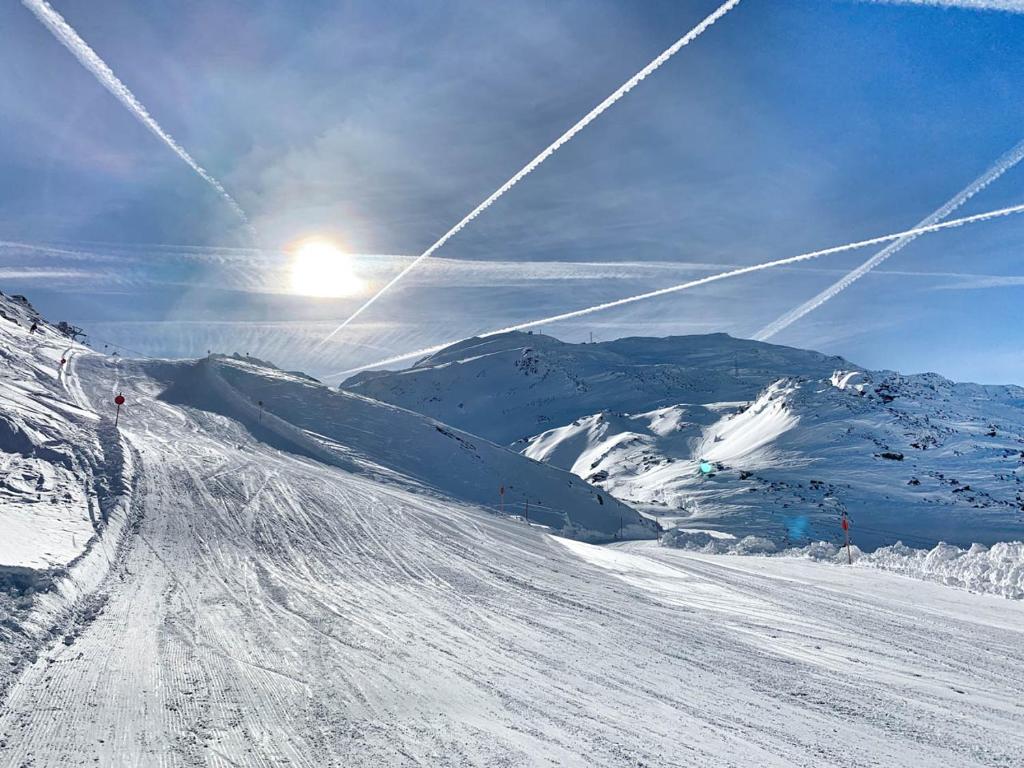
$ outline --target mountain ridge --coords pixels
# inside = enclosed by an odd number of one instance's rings
[[[929,547],[943,540],[965,545],[1021,538],[1024,533],[1024,387],[958,383],[934,373],[914,374],[867,370],[839,357],[718,334],[656,338],[634,337],[596,344],[569,344],[550,337],[520,333],[461,342],[398,372],[377,372],[350,378],[341,387],[415,410],[498,442],[507,442],[530,457],[567,469],[669,525],[719,527],[732,534],[767,536],[780,544],[805,543],[814,538],[835,539],[842,510],[855,519],[858,541],[868,549],[901,541]],[[716,469],[707,477],[696,468],[705,459]]]

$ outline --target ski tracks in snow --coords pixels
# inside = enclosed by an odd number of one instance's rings
[[[1022,686],[1021,624],[990,622],[994,605],[1021,619],[1023,606],[876,573],[845,571],[810,563],[783,574],[758,572],[759,559],[694,556],[655,547],[599,548],[558,542],[527,525],[381,483],[264,447],[229,419],[137,396],[122,430],[141,456],[135,499],[145,514],[136,542],[104,586],[104,609],[67,644],[56,642],[14,683],[0,717],[0,765],[314,766],[729,765],[1010,765],[1020,752],[1024,710],[1013,704]],[[116,375],[128,392],[155,391],[142,366],[124,360],[117,369],[95,356],[78,356],[72,378],[104,400]],[[951,606],[927,601],[949,594]]]

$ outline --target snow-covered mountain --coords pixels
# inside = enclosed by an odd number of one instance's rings
[[[654,527],[629,507],[565,471],[402,408],[323,386],[304,374],[283,372],[262,361],[217,355],[197,361],[134,361],[102,356],[124,376],[141,382],[142,392],[168,403],[226,417],[273,447],[420,492],[488,507],[584,540],[653,537]],[[114,429],[114,391],[108,392],[100,410],[89,406],[96,394],[82,392],[77,378],[68,374],[77,356],[97,357],[91,350],[56,331],[24,299],[0,295],[0,350],[6,373],[0,380],[0,520],[6,535],[0,541],[0,577],[43,584],[88,552],[116,509],[125,504],[131,469],[130,450]],[[132,410],[136,391],[125,406],[125,415]]]
[[[356,394],[336,392],[253,359],[217,356],[197,361],[122,360],[69,341],[45,323],[29,332],[35,314],[27,303],[0,296],[0,414],[2,418],[0,527],[0,765],[58,768],[68,765],[441,766],[817,765],[823,762],[880,765],[1012,765],[1020,753],[1024,604],[882,572],[880,568],[1011,597],[1024,595],[1021,546],[924,553],[893,548],[847,566],[826,546],[773,558],[734,557],[629,540],[602,546],[556,535],[536,520],[578,537],[610,538],[636,514],[578,478],[432,418]],[[736,424],[718,446],[746,434],[753,453],[800,428],[771,404],[794,393],[782,382],[767,395],[770,426]],[[645,420],[652,433],[671,436],[683,417],[667,405]],[[527,491],[544,497],[527,522],[513,516]],[[506,484],[505,516],[495,511],[497,477]],[[112,420],[117,392],[126,394],[117,429]],[[553,455],[573,442],[547,437]],[[708,420],[730,410],[706,404]],[[636,523],[627,536],[649,533]]]
[[[569,470],[632,505],[688,528],[711,528],[793,544],[839,536],[838,514],[848,511],[857,541],[867,549],[901,540],[914,545],[989,543],[1024,538],[1024,388],[957,384],[934,374],[912,375],[867,371],[840,358],[718,334],[660,339],[633,338],[598,344],[568,344],[540,335],[510,334],[458,344],[403,371],[363,373],[344,382],[343,388],[426,413],[479,435],[511,444],[527,456]],[[711,474],[698,470],[702,460],[713,467]]]
[[[476,504],[504,514],[523,516],[562,535],[592,541],[653,537],[655,528],[632,509],[562,469],[530,458],[417,413],[360,395],[333,390],[304,375],[286,372],[238,357],[214,356],[199,361],[155,363],[149,366],[150,376],[167,386],[159,397],[167,402],[220,414],[246,426],[261,442],[357,473],[443,498]]]
[[[647,411],[684,402],[699,403],[752,400],[768,382],[786,376],[828,377],[836,369],[852,367],[845,360],[812,352],[735,339],[725,334],[663,338],[629,338],[594,344],[569,344],[548,336],[518,332],[482,339],[468,339],[422,360],[409,369],[397,372],[377,371],[361,372],[342,383],[341,387],[426,414],[505,445],[603,410],[622,412]]]
[[[192,430],[214,436],[217,446],[207,458],[213,465],[227,459],[258,463],[278,454],[289,455],[434,501],[438,526],[445,527],[452,504],[470,504],[529,526],[588,541],[654,537],[657,527],[630,507],[566,471],[399,407],[326,387],[304,374],[280,371],[269,363],[245,357],[217,355],[196,361],[132,360],[95,352],[47,323],[24,297],[0,294],[0,585],[0,642],[26,649],[107,577],[116,551],[140,520],[132,502],[139,458],[128,435],[147,413],[146,436],[159,442],[170,429],[163,421],[190,422]],[[123,391],[127,398],[116,429],[114,396]],[[0,664],[0,692],[9,670]]]

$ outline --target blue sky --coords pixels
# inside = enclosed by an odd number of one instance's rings
[[[367,298],[323,299],[290,293],[287,246],[310,235],[330,238],[355,255],[354,268],[371,290],[385,282],[556,137],[719,4],[713,0],[627,2],[263,2],[212,0],[169,3],[54,0],[53,4],[172,136],[220,181],[251,217],[255,242],[221,198],[132,116],[18,3],[0,7],[0,242],[0,290],[27,293],[49,317],[84,324],[96,340],[160,356],[196,356],[212,350],[248,352],[319,376],[417,348],[762,261],[908,228],[946,201],[1024,136],[1024,15],[983,10],[822,0],[747,0],[618,103],[324,347],[315,344]],[[772,341],[839,354],[869,367],[937,371],[957,379],[1023,383],[1024,216],[923,237]],[[542,329],[567,340],[722,331],[745,337],[822,289],[874,252],[867,250],[746,276]],[[1016,168],[965,205],[965,215],[1022,202],[1023,169]]]

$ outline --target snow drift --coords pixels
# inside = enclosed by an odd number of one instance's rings
[[[991,593],[1014,599],[1024,599],[1024,542],[998,542],[989,548],[979,543],[965,549],[941,542],[930,550],[909,548],[901,543],[881,548],[870,554],[858,553],[855,563],[977,592]]]
[[[1024,542],[998,542],[990,547],[976,543],[966,549],[942,542],[930,549],[916,549],[899,542],[867,554],[855,546],[850,546],[854,566],[874,568],[974,592],[993,594],[1016,600],[1024,599]],[[831,542],[822,541],[779,551],[772,541],[750,535],[741,539],[712,531],[672,529],[659,538],[663,546],[708,554],[755,555],[802,558],[845,566],[849,562],[846,549]]]

